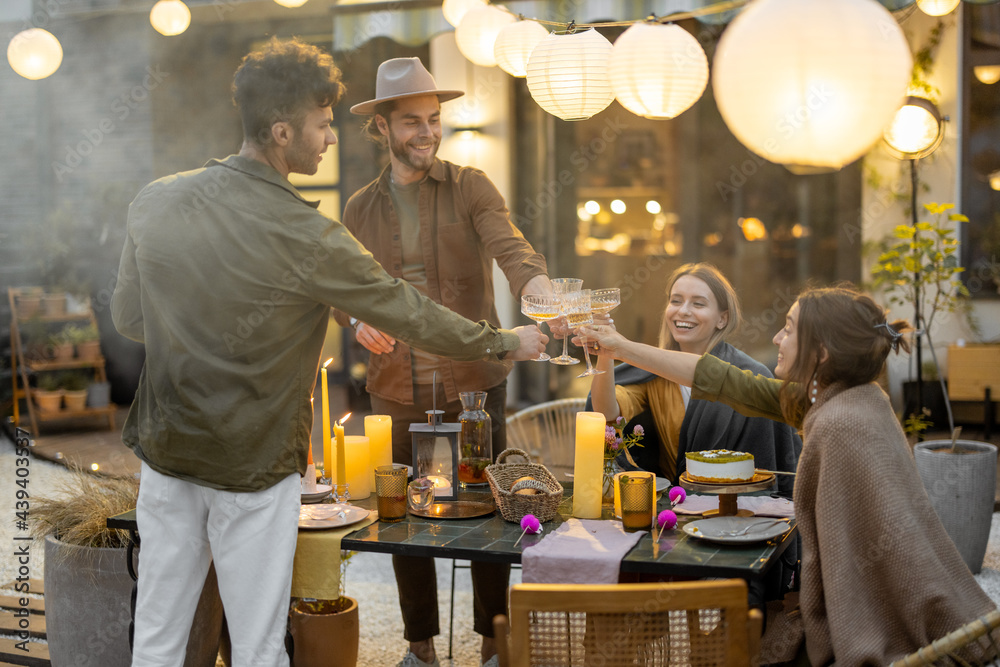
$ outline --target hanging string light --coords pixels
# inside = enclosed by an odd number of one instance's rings
[[[532,98],[546,111],[564,120],[584,120],[605,109],[615,97],[608,75],[608,62],[612,49],[611,43],[593,28],[578,32],[550,33],[538,44],[529,58],[527,70],[527,85]]]
[[[305,4],[309,0],[273,0],[278,4],[285,7],[291,8],[295,8],[300,7]]]
[[[898,24],[884,7],[869,0],[758,0],[745,8],[722,35],[716,50],[713,71],[713,89],[722,118],[738,140],[754,152],[799,174],[837,170],[860,157],[876,143],[905,98],[912,62],[908,44]]]
[[[166,36],[173,36],[181,34],[190,26],[191,14],[189,9],[182,0],[160,0],[151,8],[149,20],[152,26],[156,31]]]
[[[494,56],[498,66],[513,77],[524,78],[527,73],[527,62],[532,52],[539,42],[547,36],[548,32],[539,22],[528,20],[521,20],[503,27],[498,34],[494,46]]]
[[[469,10],[462,19],[456,31],[455,37],[458,48],[465,57],[476,64],[485,67],[493,67],[497,65],[494,53],[494,45],[501,29],[517,20],[512,13],[490,6]]]
[[[917,6],[926,14],[933,16],[943,16],[950,13],[960,4],[960,0],[916,0]]]
[[[709,72],[707,57],[699,42],[689,33],[679,26],[648,23],[637,23],[624,32],[614,43],[609,65],[609,76],[616,99],[628,110],[640,116],[653,119],[672,119],[686,110],[700,98],[707,84]]]
[[[974,66],[974,74],[977,80],[986,85],[991,85],[1000,81],[1000,65],[983,65],[983,66]]]
[[[7,53],[8,62],[13,70],[22,77],[31,80],[43,79],[53,74],[60,66],[63,56],[63,51],[59,40],[51,33],[43,29],[31,28],[14,35],[8,46]]]

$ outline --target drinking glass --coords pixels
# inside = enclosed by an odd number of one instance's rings
[[[577,331],[580,327],[593,324],[593,315],[591,301],[591,290],[581,290],[580,292],[567,295],[568,303],[566,311],[569,327]],[[581,378],[604,373],[604,371],[595,369],[592,364],[587,349],[586,337],[582,335],[582,342],[587,368],[588,369],[576,377]]]
[[[380,466],[375,468],[375,476],[378,512],[380,522],[397,522],[405,518],[407,505],[407,466],[400,464]]]
[[[561,298],[561,303],[565,306],[565,299],[568,295],[579,292],[582,288],[583,280],[572,278],[557,278],[550,281],[552,285],[554,293]],[[573,357],[568,354],[568,334],[564,339],[563,349],[562,354],[558,357],[550,359],[551,363],[562,365],[570,365],[579,363],[579,360]],[[565,311],[562,309],[561,314],[565,315]]]
[[[432,481],[426,478],[418,478],[409,483],[407,490],[407,498],[410,509],[417,512],[425,512],[430,509],[434,502],[434,485]]]
[[[521,296],[521,309],[522,313],[534,321],[540,327],[542,322],[551,320],[559,317],[561,301],[558,296],[542,295],[531,294]],[[532,359],[532,361],[544,361],[552,359],[549,355],[543,351],[537,358]]]
[[[652,524],[653,514],[653,495],[654,481],[652,475],[623,475],[618,478],[621,509],[622,526],[626,532],[634,532],[640,530],[649,530]]]
[[[591,309],[593,313],[608,313],[620,304],[620,288],[605,288],[591,291]]]

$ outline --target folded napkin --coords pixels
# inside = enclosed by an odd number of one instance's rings
[[[343,537],[352,532],[362,529],[378,520],[377,512],[373,512],[362,521],[334,530],[299,530],[293,567],[291,597],[334,600],[340,597],[341,549],[341,541]]]
[[[522,555],[522,581],[528,583],[618,583],[620,561],[644,535],[645,531],[626,533],[619,521],[599,520],[582,520],[573,518],[565,522],[555,531],[547,535],[535,545],[525,549]]]
[[[774,498],[767,496],[741,496],[737,498],[737,508],[748,510],[759,516],[784,517],[794,517],[794,505],[791,500],[784,498]],[[689,494],[683,502],[674,507],[674,511],[679,514],[694,514],[701,515],[706,511],[719,508],[719,495]]]

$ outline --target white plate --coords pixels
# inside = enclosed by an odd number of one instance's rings
[[[690,536],[714,542],[732,544],[751,543],[769,540],[782,535],[790,529],[788,521],[762,517],[714,517],[686,523],[683,527],[683,531]],[[726,534],[732,531],[740,531],[750,527],[743,535],[732,535]]]
[[[346,504],[309,504],[300,507],[299,529],[321,529],[343,527],[359,522],[368,517],[371,512],[362,508]]]
[[[670,482],[668,479],[660,477],[656,477],[655,481],[656,487],[656,493],[660,494],[666,491],[670,488]]]
[[[331,492],[331,485],[316,484],[317,492],[309,494],[305,493],[301,493],[301,503],[317,503],[325,499]]]

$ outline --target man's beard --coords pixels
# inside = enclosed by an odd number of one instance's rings
[[[432,166],[440,143],[437,139],[433,140],[433,149],[427,157],[420,156],[415,158],[411,156],[410,150],[404,142],[397,140],[394,134],[390,131],[389,139],[391,152],[399,161],[408,167],[416,171],[426,171]]]

